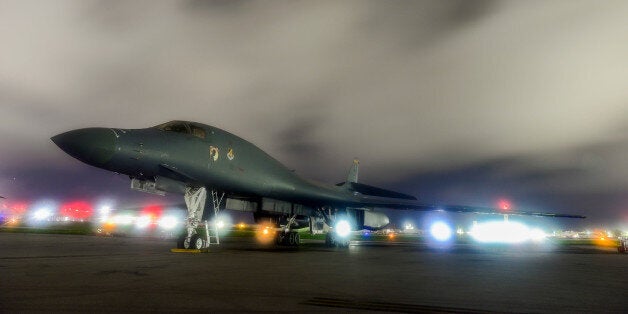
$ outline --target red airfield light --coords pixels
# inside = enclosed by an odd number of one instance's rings
[[[163,210],[162,206],[158,205],[148,205],[141,209],[140,216],[145,216],[150,217],[151,221],[155,221],[161,217]]]
[[[93,214],[93,209],[91,205],[87,202],[83,201],[71,201],[66,203],[62,204],[59,210],[59,214],[64,217],[67,217],[72,219],[76,219],[85,220],[90,218]]]
[[[509,201],[505,199],[500,199],[498,203],[498,208],[502,210],[503,211],[508,211],[511,209],[511,205],[510,201]]]
[[[11,214],[11,215],[16,216],[23,216],[26,212],[28,208],[28,203],[24,202],[17,202],[10,204],[8,207]]]

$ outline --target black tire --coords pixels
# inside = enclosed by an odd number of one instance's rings
[[[190,249],[200,249],[204,248],[204,242],[202,238],[197,235],[193,235],[190,240]]]
[[[290,232],[288,235],[288,243],[290,246],[294,246],[295,244],[295,234],[294,232]]]
[[[275,236],[275,241],[277,245],[284,245],[285,243],[285,238],[283,234],[284,233],[278,232]]]
[[[329,233],[327,233],[325,239],[325,245],[328,247],[333,247],[335,244],[333,240],[332,235]]]
[[[194,236],[190,237],[192,238],[185,237],[183,239],[182,248],[185,249],[191,249],[192,247],[192,239]]]
[[[345,248],[349,247],[349,240],[344,240],[344,239],[340,241],[337,241],[337,247],[341,248]]]
[[[300,237],[299,233],[295,233],[294,236],[294,246],[298,247],[300,244]]]

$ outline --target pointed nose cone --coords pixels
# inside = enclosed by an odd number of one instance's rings
[[[70,155],[86,163],[99,167],[104,167],[111,159],[115,151],[116,143],[116,135],[111,129],[105,128],[87,128],[69,131],[52,137],[51,140],[64,151]]]

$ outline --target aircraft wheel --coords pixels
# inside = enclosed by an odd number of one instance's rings
[[[327,247],[331,247],[335,246],[334,240],[331,234],[329,233],[327,233],[325,239],[325,244]]]
[[[288,235],[288,243],[290,246],[294,246],[295,244],[295,233],[291,232]]]
[[[341,240],[336,242],[336,246],[340,248],[345,248],[349,247],[349,240]]]
[[[190,248],[193,249],[200,249],[204,248],[204,243],[203,239],[199,236],[197,235],[193,235],[190,240]]]
[[[192,247],[192,239],[190,238],[186,236],[187,237],[184,237],[182,244],[182,248],[185,249],[191,249]],[[191,237],[193,238],[195,236]]]
[[[283,233],[282,232],[278,232],[275,236],[275,241],[277,245],[284,245],[285,241],[285,238]]]
[[[294,233],[294,246],[299,246],[300,242],[300,237],[299,233]]]

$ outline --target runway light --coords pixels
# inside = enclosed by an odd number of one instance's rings
[[[172,216],[162,216],[158,221],[158,225],[162,228],[168,230],[174,229],[177,226],[178,222],[176,217]]]
[[[132,215],[128,214],[118,214],[120,215],[116,215],[111,219],[114,224],[123,225],[129,225],[133,223],[134,218]]]
[[[275,228],[273,225],[267,224],[263,224],[259,225],[256,233],[256,237],[258,242],[265,245],[268,244],[272,243],[274,240]]]
[[[471,229],[470,234],[476,241],[484,243],[520,243],[528,241],[541,241],[546,238],[546,234],[541,229],[531,229],[522,223],[510,221],[492,221],[478,224]]]
[[[350,234],[351,230],[351,228],[349,222],[346,220],[341,220],[336,223],[335,230],[336,234],[341,237],[346,237]]]
[[[530,230],[529,236],[530,240],[537,242],[540,242],[545,240],[547,236],[547,234],[543,231],[539,229],[535,228],[535,229]]]
[[[210,221],[210,226],[211,228],[216,230],[219,234],[220,235],[226,235],[231,231],[230,229],[234,226],[231,216],[225,213],[220,213],[220,214]]]
[[[137,227],[142,229],[148,227],[151,222],[151,216],[145,215],[143,215],[139,217],[138,218],[136,221],[136,225]]]
[[[446,223],[442,222],[436,222],[431,226],[430,231],[430,233],[434,239],[435,239],[442,242],[447,241],[451,238],[452,234],[452,229]]]
[[[50,209],[46,208],[40,208],[33,213],[33,218],[38,221],[42,221],[47,219],[52,216],[52,212]]]

